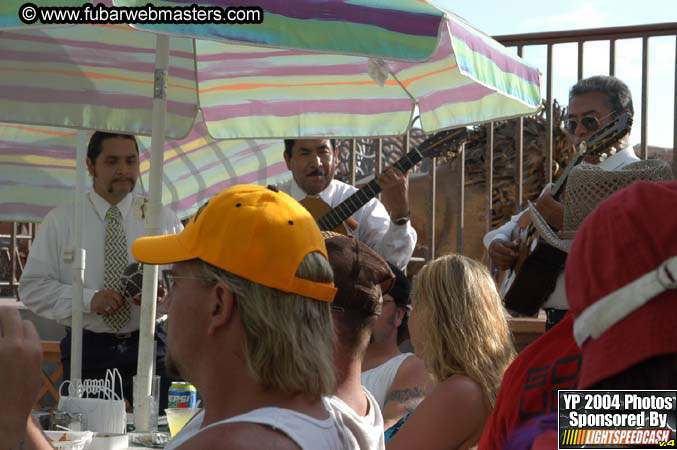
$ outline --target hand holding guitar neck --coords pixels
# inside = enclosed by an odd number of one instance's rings
[[[321,231],[334,231],[346,234],[347,228],[342,224],[368,202],[382,191],[379,179],[375,178],[332,209],[328,204],[324,209],[318,203],[321,199],[308,197],[299,202],[305,206],[317,221]],[[456,153],[460,145],[467,137],[467,128],[441,131],[424,141],[419,147],[412,150],[397,161],[392,167],[397,169],[401,174],[405,174],[425,157],[434,157],[451,151]],[[392,218],[397,218],[394,213],[402,206],[406,206],[407,211],[403,211],[402,217],[408,213],[408,199],[407,202],[400,205],[390,212]]]
[[[381,200],[391,218],[395,219],[404,217],[409,215],[408,184],[408,173],[403,173],[395,167],[391,167],[377,177],[377,182],[382,189],[381,196]]]

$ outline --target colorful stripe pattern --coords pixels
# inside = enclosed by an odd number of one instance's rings
[[[155,50],[155,34],[137,31],[127,26],[96,26],[82,25],[62,28],[6,31],[0,33],[0,121],[27,124],[36,124],[127,132],[150,135],[151,129]],[[184,137],[189,133],[197,113],[197,95],[193,41],[187,38],[173,38],[170,43],[170,63],[168,85],[167,136],[174,139]]]
[[[190,216],[208,198],[233,184],[250,183],[263,185],[280,183],[289,179],[290,175],[283,161],[283,144],[280,140],[216,141],[208,135],[203,122],[199,121],[187,137],[177,141],[167,141],[165,148],[165,158],[163,184],[163,203],[173,209],[182,218]],[[72,201],[75,183],[75,155],[79,132],[61,128],[0,124],[0,221],[20,221],[39,222],[52,207]],[[137,190],[147,190],[149,181],[150,138],[139,138],[141,153],[141,179],[137,184]]]
[[[206,41],[197,41],[200,103],[211,134],[217,138],[248,138],[253,136],[276,137],[313,136],[364,136],[401,134],[406,130],[414,108],[412,101],[402,89],[393,82],[381,87],[367,75],[367,58],[342,55],[312,54],[295,50],[281,50],[229,45]]]
[[[364,57],[315,54],[296,50],[282,50],[230,45],[207,41],[197,41],[198,79],[200,102],[211,133],[218,138],[240,138],[261,135],[268,137],[293,136],[350,136],[399,135],[405,132],[418,102],[422,126],[426,132],[532,113],[537,109],[540,103],[540,81],[539,72],[490,38],[474,31],[465,23],[449,17],[434,55],[424,62],[408,62],[380,60],[390,73],[382,87],[369,76],[369,59]]]
[[[492,40],[449,13],[445,15],[427,2],[408,0],[381,2],[374,0],[335,1],[331,0],[272,0],[264,3],[270,10],[263,24],[247,26],[195,27],[163,26],[161,31],[194,35],[203,38],[251,41],[257,44],[304,47],[308,49],[282,49],[177,37],[171,39],[168,91],[167,137],[177,139],[187,135],[201,107],[209,133],[217,139],[268,138],[311,136],[383,136],[404,134],[418,104],[425,132],[535,112],[540,103],[539,72]],[[155,38],[153,33],[135,30],[127,26],[75,26],[66,28],[0,32],[0,121],[150,134]],[[342,43],[331,51],[393,55],[387,51],[364,46],[382,43],[389,33],[401,33],[392,48],[407,48],[399,41],[417,38],[404,36],[434,36],[437,44],[431,57],[421,63],[308,51],[325,48],[327,36],[342,35],[330,41]],[[368,71],[378,62],[389,71],[383,87],[373,80]],[[356,27],[374,32],[348,33],[351,19]],[[270,36],[251,39],[250,29]],[[436,15],[447,17],[442,23],[429,20]],[[115,0],[119,4],[136,4],[136,0]],[[303,26],[292,26],[284,21],[303,21]],[[239,38],[217,34],[243,32]],[[420,26],[411,27],[413,19],[421,19]],[[372,9],[381,11],[371,16]]]
[[[427,59],[435,49],[438,31],[445,13],[423,1],[401,0],[318,0],[267,0],[259,3],[241,0],[170,0],[157,0],[152,3],[158,7],[189,7],[197,2],[202,6],[217,6],[223,8],[255,5],[263,9],[264,23],[231,25],[215,24],[140,24],[134,26],[140,29],[222,41],[231,41],[261,46],[349,54],[379,56],[414,61]],[[148,0],[114,0],[115,4],[122,6],[146,6]]]
[[[395,63],[390,66],[395,76],[418,101],[423,130],[436,130],[492,120],[533,113],[540,104],[540,75],[538,69],[530,66],[492,39],[456,18],[449,16],[444,34],[434,55],[425,64]]]

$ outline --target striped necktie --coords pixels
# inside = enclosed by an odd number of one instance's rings
[[[104,288],[120,293],[120,278],[127,264],[127,244],[123,226],[121,212],[117,206],[111,206],[106,213],[105,221],[106,225],[105,230],[104,253]],[[125,326],[131,317],[131,307],[125,299],[122,306],[113,314],[106,316],[102,316],[107,325],[109,325],[114,332],[118,332],[121,328]]]

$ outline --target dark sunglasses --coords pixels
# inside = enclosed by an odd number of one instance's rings
[[[585,128],[588,132],[592,132],[597,131],[600,127],[601,121],[613,115],[615,113],[612,112],[598,119],[596,116],[585,116],[580,119],[580,122]],[[570,118],[565,120],[563,125],[565,130],[570,133],[573,134],[577,128],[579,123],[579,120]]]

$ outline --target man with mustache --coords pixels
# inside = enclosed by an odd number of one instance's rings
[[[415,247],[417,235],[409,220],[408,181],[407,175],[394,168],[390,168],[375,178],[382,189],[381,196],[382,203],[377,198],[371,199],[351,217],[357,222],[357,228],[352,231],[355,238],[365,243],[388,261],[402,269],[406,267]],[[333,208],[356,192],[356,188],[333,178],[338,162],[338,150],[334,139],[285,139],[284,160],[293,177],[290,185],[280,188],[299,201],[309,196],[318,197]]]
[[[82,379],[103,379],[107,369],[117,368],[122,375],[124,395],[132,403],[132,378],[137,372],[140,306],[121,296],[120,276],[127,263],[134,261],[129,250],[135,239],[145,235],[146,200],[132,192],[140,173],[138,144],[132,135],[95,132],[90,139],[87,152],[87,165],[89,173],[93,178],[93,190],[84,194],[82,240],[86,253],[83,300],[84,307],[83,326]],[[35,314],[58,322],[66,327],[66,336],[61,342],[61,354],[65,380],[70,378],[72,294],[72,274],[71,261],[64,262],[65,250],[72,247],[74,207],[72,202],[54,209],[45,217],[31,249],[19,286],[19,295],[24,304]],[[181,231],[182,225],[173,211],[163,207],[160,233],[175,233]],[[163,360],[165,351],[164,332],[159,326],[156,333],[158,374],[164,375]],[[161,392],[167,392],[170,381],[162,375]],[[166,395],[161,398],[166,403]]]
[[[564,118],[563,128],[571,144],[577,147],[584,141],[588,141],[599,129],[607,125],[624,112],[632,116],[634,111],[631,93],[627,85],[621,80],[612,76],[593,76],[579,81],[570,89],[567,114]],[[510,269],[515,263],[519,255],[519,229],[525,226],[522,222],[527,218],[523,211],[512,217],[510,221],[486,234],[483,241],[493,264],[499,269],[504,270]],[[589,156],[584,159],[585,163],[596,165],[605,170],[616,170],[639,160],[630,144],[629,131],[626,135],[612,145],[612,149],[606,150],[611,156],[603,160],[596,156]],[[558,278],[546,299],[539,299],[547,316],[546,329],[550,329],[563,318],[568,308],[564,286],[563,265]],[[538,210],[549,224],[556,229],[562,229],[564,205],[550,194],[550,189],[546,189],[535,203]]]

